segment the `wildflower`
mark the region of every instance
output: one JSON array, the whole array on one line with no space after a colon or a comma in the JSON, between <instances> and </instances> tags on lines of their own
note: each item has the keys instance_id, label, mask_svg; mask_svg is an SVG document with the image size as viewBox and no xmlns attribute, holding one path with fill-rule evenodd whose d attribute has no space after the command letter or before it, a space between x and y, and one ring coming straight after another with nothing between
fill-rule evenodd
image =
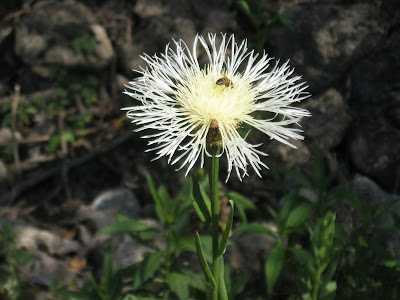
<instances>
[{"instance_id":1,"label":"wildflower","mask_svg":"<svg viewBox=\"0 0 400 300\"><path fill-rule=\"evenodd\" d=\"M298 124L302 117L311 115L307 110L289 106L294 102L298 102L308 97L304 83L297 83L302 76L291 77L293 70L287 62L279 66L279 60L271 66L271 58L266 54L260 55L248 50L246 39L239 44L235 42L234 34L229 37L223 34L218 48L216 35L208 34L209 43L199 34L195 38L192 50L181 40L173 41L175 48L168 44L163 54L151 57L145 53L142 57L148 66L140 70L141 77L129 83L126 94L140 101L142 105L123 108L128 111L127 115L137 127L136 131L153 130L143 138L149 138L148 143L157 154L156 159L167 155L169 164L181 163L180 169L187 165L187 174L199 158L203 168L205 154L210 157L209 148L216 145L222 149L220 155L226 155L228 166L228 179L233 169L240 179L249 173L246 168L250 165L261 178L261 167L268 168L259 157L268 155L257 148L262 144L252 144L246 141L247 133L243 138L237 129L246 124L285 144L295 147L287 140L291 139L303 139L300 129L291 128L287 125ZM208 61L204 66L200 65L198 57L198 47L207 55ZM271 117L267 119L256 119L254 112L270 112Z\"/></svg>"}]
</instances>

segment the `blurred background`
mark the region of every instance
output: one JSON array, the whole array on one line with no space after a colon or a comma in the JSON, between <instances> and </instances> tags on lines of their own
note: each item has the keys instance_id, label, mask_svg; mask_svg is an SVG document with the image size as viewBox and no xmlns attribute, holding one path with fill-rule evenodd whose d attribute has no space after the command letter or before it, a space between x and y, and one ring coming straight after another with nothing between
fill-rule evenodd
<instances>
[{"instance_id":1,"label":"blurred background","mask_svg":"<svg viewBox=\"0 0 400 300\"><path fill-rule=\"evenodd\" d=\"M157 185L164 184L171 195L178 195L187 179L164 159L152 162L153 152L144 152L147 142L132 132L133 128L120 108L135 105L135 101L124 94L124 85L139 75L132 70L145 65L139 55L161 53L172 39L183 39L190 47L197 33L234 33L237 40L247 39L251 48L260 53L264 51L282 62L289 60L297 75L302 75L312 96L299 104L313 114L301 123L305 141L295 141L296 150L255 133L252 143L263 143L262 150L270 155L263 160L271 170L263 170L261 179L252 171L241 183L234 175L223 187L244 195L257 209L249 211L247 217L250 221L271 222L268 206L279 210L285 190L296 189L303 197L315 202L320 195L304 183L305 178L315 178L317 170L324 170L329 186L344 187L359 199L361 203L373 211L390 202L390 212L400 213L400 206L391 202L399 193L400 166L400 5L398 0L259 0L207 0L201 1L179 0L77 0L73 1L29 0L1 0L0 10L0 225L11 224L10 232L2 231L1 244L12 252L0 249L0 264L5 267L11 255L30 252L31 256L23 263L4 268L0 283L15 276L16 299L54 299L49 290L52 283L85 282L88 270L100 277L105 249L111 248L115 262L123 266L140 261L147 248L123 237L116 240L94 235L97 230L114 222L114 214L122 213L131 218L157 222L146 176L150 174ZM243 241L238 240L229 263L234 271L255 272L250 281L250 292L236 299L258 299L263 281L259 261L264 261L274 241L268 236L253 238ZM348 232L355 232L362 221L352 209L338 205L334 211ZM399 262L399 234L388 234L378 243ZM384 279L362 282L372 290L384 287ZM286 288L282 282L281 287L270 299L288 299L288 293L278 293ZM0 289L0 298L11 297L4 283ZM193 215L189 222L194 229L198 221ZM365 272L380 273L380 264L374 269ZM222 161L221 175L227 166ZM400 296L393 287L391 295ZM354 293L346 299L357 299Z\"/></svg>"}]
</instances>

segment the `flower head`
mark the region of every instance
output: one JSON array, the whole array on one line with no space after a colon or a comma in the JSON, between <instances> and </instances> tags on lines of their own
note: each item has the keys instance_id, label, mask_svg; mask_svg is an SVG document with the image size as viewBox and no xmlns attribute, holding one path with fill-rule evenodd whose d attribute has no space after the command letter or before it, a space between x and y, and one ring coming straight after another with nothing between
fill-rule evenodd
<instances>
[{"instance_id":1,"label":"flower head","mask_svg":"<svg viewBox=\"0 0 400 300\"><path fill-rule=\"evenodd\" d=\"M144 137L149 139L150 150L158 151L155 160L166 155L170 164L181 163L180 168L187 166L187 174L199 158L202 168L204 161L204 155L210 156L208 149L211 143L217 144L222 148L221 155L226 155L228 164L228 178L234 168L239 178L248 175L247 168L250 164L259 176L262 167L268 168L259 157L268 155L257 148L262 144L251 144L246 141L246 136L241 136L238 130L244 123L281 142L294 147L288 139L303 139L300 129L286 127L292 124L298 124L302 117L311 115L307 110L289 106L294 102L298 102L308 97L304 83L297 83L302 76L291 77L293 70L287 62L279 66L279 61L271 64L272 59L265 54L260 55L248 50L246 40L238 44L232 34L229 38L223 33L218 47L215 34L208 34L208 42L201 36L197 34L192 50L182 40L174 41L174 47L167 45L164 53L159 56L141 56L148 66L138 71L142 76L128 84L126 94L140 101L141 105L125 108L127 115L137 127L136 131L151 129L151 133ZM200 65L197 53L200 47L209 59L205 66ZM256 119L254 112L270 112L271 117L267 119Z\"/></svg>"}]
</instances>

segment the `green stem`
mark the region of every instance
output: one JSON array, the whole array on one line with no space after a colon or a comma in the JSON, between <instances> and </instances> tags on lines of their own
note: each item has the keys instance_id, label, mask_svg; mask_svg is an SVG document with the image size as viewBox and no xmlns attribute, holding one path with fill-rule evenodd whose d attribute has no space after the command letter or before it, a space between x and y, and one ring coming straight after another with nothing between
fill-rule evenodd
<instances>
[{"instance_id":1,"label":"green stem","mask_svg":"<svg viewBox=\"0 0 400 300\"><path fill-rule=\"evenodd\" d=\"M166 231L166 239L167 245L165 263L165 281L166 291L164 295L163 300L168 300L169 298L169 292L168 285L169 277L171 262L171 247L172 233L170 228L169 227Z\"/></svg>"},{"instance_id":2,"label":"green stem","mask_svg":"<svg viewBox=\"0 0 400 300\"><path fill-rule=\"evenodd\" d=\"M212 232L212 242L213 264L213 276L215 280L216 285L212 292L212 300L218 300L218 289L219 267L218 249L219 245L219 205L218 186L219 164L219 159L218 154L219 150L217 147L213 147L211 152L212 156L209 160L209 181L211 201L211 208L212 214L211 218Z\"/></svg>"}]
</instances>

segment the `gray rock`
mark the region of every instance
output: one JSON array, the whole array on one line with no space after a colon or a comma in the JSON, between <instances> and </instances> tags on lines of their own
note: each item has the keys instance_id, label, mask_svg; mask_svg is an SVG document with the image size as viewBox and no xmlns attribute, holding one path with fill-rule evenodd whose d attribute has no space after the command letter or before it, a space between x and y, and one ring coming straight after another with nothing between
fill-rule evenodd
<instances>
[{"instance_id":1,"label":"gray rock","mask_svg":"<svg viewBox=\"0 0 400 300\"><path fill-rule=\"evenodd\" d=\"M75 241L66 238L62 238L54 233L47 230L40 229L29 225L23 224L16 224L14 228L17 234L16 245L19 249L25 249L33 252L43 248L43 246L50 255L54 255L61 256L66 254L77 253L82 249L79 243Z\"/></svg>"},{"instance_id":2,"label":"gray rock","mask_svg":"<svg viewBox=\"0 0 400 300\"><path fill-rule=\"evenodd\" d=\"M7 127L4 127L0 129L0 147L3 147L10 146L12 142L12 133L11 129Z\"/></svg>"},{"instance_id":3,"label":"gray rock","mask_svg":"<svg viewBox=\"0 0 400 300\"><path fill-rule=\"evenodd\" d=\"M398 197L398 196L387 193L380 188L376 183L367 177L359 175L356 175L351 182L349 187L352 193L358 197L363 205L373 209L376 209ZM375 233L378 240L387 247L390 252L400 261L400 237L398 234L387 231L382 232L380 231ZM389 222L391 219L391 212L394 212L398 215L400 215L400 203L398 202L386 213L381 216L377 221L378 224L383 224ZM352 213L352 219L356 219L356 216ZM357 220L353 220L352 222L358 221Z\"/></svg>"},{"instance_id":4,"label":"gray rock","mask_svg":"<svg viewBox=\"0 0 400 300\"><path fill-rule=\"evenodd\" d=\"M350 141L350 158L357 170L366 174L384 186L391 189L398 185L400 173L400 131L394 130L386 125L385 119L380 118L374 118L375 123L371 121L358 126L352 130Z\"/></svg>"},{"instance_id":5,"label":"gray rock","mask_svg":"<svg viewBox=\"0 0 400 300\"><path fill-rule=\"evenodd\" d=\"M181 17L172 18L169 16L159 16L157 17L149 18L142 20L141 26L135 29L131 42L124 42L119 50L121 56L118 58L121 59L120 65L123 69L125 74L132 78L132 69L139 70L139 66L145 67L144 61L139 57L145 53L151 56L164 51L167 44L172 42L172 39L178 40L183 39L188 45L192 45L196 34L196 30L193 22L187 18Z\"/></svg>"},{"instance_id":6,"label":"gray rock","mask_svg":"<svg viewBox=\"0 0 400 300\"><path fill-rule=\"evenodd\" d=\"M112 252L113 264L122 268L128 267L135 263L142 261L146 253L154 252L154 249L147 246L142 245L135 241L134 241L129 235L125 234L118 237L114 237Z\"/></svg>"},{"instance_id":7,"label":"gray rock","mask_svg":"<svg viewBox=\"0 0 400 300\"><path fill-rule=\"evenodd\" d=\"M390 35L384 50L376 56L361 61L354 68L351 74L351 98L349 104L357 113L356 122L351 128L350 137L350 150L351 160L357 169L375 180L383 186L391 189L398 185L400 171L400 75L398 71L400 67L400 30L397 29Z\"/></svg>"},{"instance_id":8,"label":"gray rock","mask_svg":"<svg viewBox=\"0 0 400 300\"><path fill-rule=\"evenodd\" d=\"M97 24L95 16L86 6L79 2L71 1L65 1L61 2L48 0L49 1L39 1L26 16L22 18L15 28L15 52L27 65L34 66L33 70L40 73L41 76L46 73L40 67L49 67L52 65L59 65L69 67L82 67L96 69L101 69L109 63L114 53L111 43L103 27Z\"/></svg>"},{"instance_id":9,"label":"gray rock","mask_svg":"<svg viewBox=\"0 0 400 300\"><path fill-rule=\"evenodd\" d=\"M116 188L114 189L103 192L94 199L93 203L89 206L82 206L79 210L78 214L81 219L87 219L98 229L111 224L115 222L115 214L122 214L132 218L138 218L140 214L141 208L136 196L129 189L123 188Z\"/></svg>"},{"instance_id":10,"label":"gray rock","mask_svg":"<svg viewBox=\"0 0 400 300\"><path fill-rule=\"evenodd\" d=\"M144 259L145 253L154 252L154 249L148 246L142 244L135 240L133 240L129 234L121 234L119 235L97 235L90 239L89 243L86 244L88 249L93 252L95 257L103 257L105 249L111 249L112 257L114 267L118 266L122 268L125 268ZM166 242L165 238L160 236L161 235L154 234L152 240L157 248L166 251ZM140 219L139 221L144 223L159 230L162 230L160 223L152 219Z\"/></svg>"},{"instance_id":11,"label":"gray rock","mask_svg":"<svg viewBox=\"0 0 400 300\"><path fill-rule=\"evenodd\" d=\"M371 208L376 209L394 199L399 196L390 194L382 190L374 181L367 177L357 174L356 174L351 182L349 186L350 191L356 196L360 199L363 204ZM400 215L400 203L399 203L393 207ZM387 221L386 217L381 221Z\"/></svg>"},{"instance_id":12,"label":"gray rock","mask_svg":"<svg viewBox=\"0 0 400 300\"><path fill-rule=\"evenodd\" d=\"M277 29L272 32L268 40L272 50L273 55L284 60L290 59L292 66L296 67L296 72L303 75L310 86L309 90L314 94L327 88L336 82L342 80L352 63L382 46L382 42L388 29L388 22L377 7L372 4L357 4L345 6L327 3L304 3L289 7L293 14L291 26Z\"/></svg>"},{"instance_id":13,"label":"gray rock","mask_svg":"<svg viewBox=\"0 0 400 300\"><path fill-rule=\"evenodd\" d=\"M230 239L234 246L227 246L227 260L232 267L237 271L244 272L252 272L259 273L262 269L262 265L266 260L270 251L277 241L276 238L270 235L262 234L248 234L246 235L236 234ZM276 225L271 223L264 225L276 232Z\"/></svg>"},{"instance_id":14,"label":"gray rock","mask_svg":"<svg viewBox=\"0 0 400 300\"><path fill-rule=\"evenodd\" d=\"M40 251L36 251L34 257L30 263L26 266L22 268L21 274L23 281L46 286L50 286L51 282L55 279L57 279L58 283L62 285L69 284L76 276L68 267L67 262L55 258L45 253Z\"/></svg>"},{"instance_id":15,"label":"gray rock","mask_svg":"<svg viewBox=\"0 0 400 300\"><path fill-rule=\"evenodd\" d=\"M340 93L335 89L331 88L319 96L310 98L303 107L311 112L312 117L303 119L301 124L306 138L306 144L311 145L312 149L316 149L324 152L338 145L342 140L345 131L350 123L351 119L349 108L344 102Z\"/></svg>"},{"instance_id":16,"label":"gray rock","mask_svg":"<svg viewBox=\"0 0 400 300\"><path fill-rule=\"evenodd\" d=\"M286 166L290 168L297 166L302 166L310 161L311 154L309 149L304 141L298 140L290 140L290 143L296 147L296 148L291 147L280 142L275 140L270 141L264 141L267 145L267 149L266 153L270 155L271 160L275 159ZM268 159L265 159L268 165Z\"/></svg>"}]
</instances>

